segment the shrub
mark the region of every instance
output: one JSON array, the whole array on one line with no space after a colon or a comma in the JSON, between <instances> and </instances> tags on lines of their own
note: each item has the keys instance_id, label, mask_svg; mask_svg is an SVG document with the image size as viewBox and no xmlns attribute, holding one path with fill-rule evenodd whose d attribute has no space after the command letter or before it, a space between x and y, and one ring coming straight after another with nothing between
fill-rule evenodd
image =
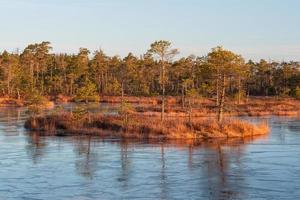
<instances>
[{"instance_id":1,"label":"shrub","mask_svg":"<svg viewBox=\"0 0 300 200\"><path fill-rule=\"evenodd\" d=\"M298 85L295 89L294 93L294 97L297 99L300 99L300 88Z\"/></svg>"},{"instance_id":2,"label":"shrub","mask_svg":"<svg viewBox=\"0 0 300 200\"><path fill-rule=\"evenodd\" d=\"M120 95L121 93L121 85L115 78L113 81L109 82L106 88L105 89L105 93L108 93L114 95Z\"/></svg>"},{"instance_id":3,"label":"shrub","mask_svg":"<svg viewBox=\"0 0 300 200\"><path fill-rule=\"evenodd\" d=\"M85 119L85 118L88 113L87 109L82 107L75 107L74 111L73 109L71 115L71 119L74 121L80 121L84 119Z\"/></svg>"},{"instance_id":4,"label":"shrub","mask_svg":"<svg viewBox=\"0 0 300 200\"><path fill-rule=\"evenodd\" d=\"M85 86L80 87L76 94L75 101L82 102L98 102L100 99L97 93L97 88L95 84L88 80L84 85Z\"/></svg>"},{"instance_id":5,"label":"shrub","mask_svg":"<svg viewBox=\"0 0 300 200\"><path fill-rule=\"evenodd\" d=\"M133 112L134 110L134 109L131 104L125 101L123 101L123 103L122 101L118 112L121 117L122 117L123 123L126 127L128 125L129 121L129 114Z\"/></svg>"},{"instance_id":6,"label":"shrub","mask_svg":"<svg viewBox=\"0 0 300 200\"><path fill-rule=\"evenodd\" d=\"M38 106L46 104L48 102L47 98L39 94L38 91L34 90L35 91L28 92L25 99L27 104L28 105L30 105L28 106L34 105Z\"/></svg>"}]
</instances>

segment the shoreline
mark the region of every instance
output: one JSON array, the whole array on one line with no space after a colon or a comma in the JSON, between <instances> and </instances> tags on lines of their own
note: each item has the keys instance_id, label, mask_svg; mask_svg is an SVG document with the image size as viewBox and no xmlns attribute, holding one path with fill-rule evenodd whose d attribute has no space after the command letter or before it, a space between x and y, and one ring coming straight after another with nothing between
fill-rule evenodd
<instances>
[{"instance_id":1,"label":"shoreline","mask_svg":"<svg viewBox=\"0 0 300 200\"><path fill-rule=\"evenodd\" d=\"M18 99L6 97L0 97L0 107L27 107L31 105L23 99ZM54 108L55 104L56 103L50 100L46 100L48 101L45 101L35 105L36 106L47 109L51 109Z\"/></svg>"}]
</instances>

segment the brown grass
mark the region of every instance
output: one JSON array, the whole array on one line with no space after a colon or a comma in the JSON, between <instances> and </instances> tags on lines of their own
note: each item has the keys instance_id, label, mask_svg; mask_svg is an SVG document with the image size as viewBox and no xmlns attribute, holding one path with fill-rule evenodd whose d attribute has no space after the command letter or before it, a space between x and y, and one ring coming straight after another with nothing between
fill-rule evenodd
<instances>
[{"instance_id":1,"label":"brown grass","mask_svg":"<svg viewBox=\"0 0 300 200\"><path fill-rule=\"evenodd\" d=\"M189 123L182 118L169 118L163 124L158 117L142 117L135 115L130 116L127 123L119 116L113 116L96 114L91 116L86 116L79 120L75 120L71 113L65 113L58 115L50 115L33 118L33 116L26 121L25 127L33 131L41 131L47 135L97 135L105 137L123 138L152 139L198 139L221 138L241 138L259 135L263 135L268 133L269 129L267 124L263 123L256 126L247 122L238 120L228 120L222 123L219 123L212 119L202 118L198 118Z\"/></svg>"},{"instance_id":2,"label":"brown grass","mask_svg":"<svg viewBox=\"0 0 300 200\"><path fill-rule=\"evenodd\" d=\"M23 99L19 99L7 97L0 97L0 106L6 107L8 106L19 107L28 106L28 102ZM46 101L37 106L39 106L44 109L51 109L55 106L53 101L51 101L47 100L48 98L47 99L46 97Z\"/></svg>"},{"instance_id":3,"label":"brown grass","mask_svg":"<svg viewBox=\"0 0 300 200\"><path fill-rule=\"evenodd\" d=\"M22 100L20 100L8 97L1 97L0 100L0 106L18 106L16 107L24 106L24 101Z\"/></svg>"},{"instance_id":4,"label":"brown grass","mask_svg":"<svg viewBox=\"0 0 300 200\"><path fill-rule=\"evenodd\" d=\"M58 103L67 103L72 101L72 97L67 96L63 95L58 95L52 99L50 100L53 100Z\"/></svg>"},{"instance_id":5,"label":"brown grass","mask_svg":"<svg viewBox=\"0 0 300 200\"><path fill-rule=\"evenodd\" d=\"M225 110L225 115L228 116L291 116L296 116L300 114L300 102L299 100L284 98L286 99L264 98L250 98L248 102L243 102L242 104L238 104L234 101L228 100L226 101ZM212 117L216 115L218 109L213 100L209 99L199 99L194 102L192 116L195 117ZM167 104L165 111L166 111L166 116L171 117L186 117L187 115L188 108L182 108L180 104ZM161 110L160 105L140 105L136 107L136 112L141 114L143 116L159 116Z\"/></svg>"},{"instance_id":6,"label":"brown grass","mask_svg":"<svg viewBox=\"0 0 300 200\"><path fill-rule=\"evenodd\" d=\"M144 104L157 105L159 102L159 98L157 97L139 97L129 96L125 96L123 100L129 103L136 104ZM101 96L100 98L100 102L105 103L121 103L122 100L120 96Z\"/></svg>"},{"instance_id":7,"label":"brown grass","mask_svg":"<svg viewBox=\"0 0 300 200\"><path fill-rule=\"evenodd\" d=\"M247 102L245 101L238 105L235 100L226 99L225 112L226 116L273 116L296 116L300 114L300 100L290 98L286 98L258 97L251 97ZM133 104L136 114L149 117L159 117L161 109L161 97L141 97L125 96L124 100L129 103ZM192 117L215 117L218 109L214 99L204 98L193 99L193 108ZM183 108L181 105L181 97L170 97L166 97L166 106L165 111L167 117L186 117L188 109L187 107ZM2 97L0 100L0 106L22 106L26 105L26 102L7 97ZM114 104L117 103L121 103L121 97L117 96L102 96L100 99L101 102ZM60 103L72 101L72 98L67 96L59 95L54 100ZM53 103L50 103L44 106L48 108L53 107Z\"/></svg>"},{"instance_id":8,"label":"brown grass","mask_svg":"<svg viewBox=\"0 0 300 200\"><path fill-rule=\"evenodd\" d=\"M147 107L147 105L149 106L153 105L155 106L161 104L162 100L160 96L152 97L141 97L129 96L125 96L123 100L129 103L142 105ZM100 98L100 102L105 103L121 103L122 100L120 96L101 96ZM181 105L181 100L183 99L179 96L166 96L166 104L172 106L177 105ZM192 101L196 104L208 105L214 103L214 100L207 98L199 98Z\"/></svg>"}]
</instances>

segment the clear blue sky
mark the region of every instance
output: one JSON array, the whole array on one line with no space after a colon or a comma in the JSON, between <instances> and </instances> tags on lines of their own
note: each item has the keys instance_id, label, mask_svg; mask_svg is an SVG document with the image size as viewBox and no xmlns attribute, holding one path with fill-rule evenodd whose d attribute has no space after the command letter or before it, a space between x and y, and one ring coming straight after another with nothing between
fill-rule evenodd
<instances>
[{"instance_id":1,"label":"clear blue sky","mask_svg":"<svg viewBox=\"0 0 300 200\"><path fill-rule=\"evenodd\" d=\"M0 0L1 13L0 50L7 49L11 51L17 48L23 49L29 43L51 41L55 52L77 52L79 47L87 47L93 51L101 48L110 55L116 54L123 56L130 51L137 55L144 53L148 48L151 42L160 39L170 40L175 48L179 48L182 57L190 54L203 55L213 47L221 45L242 55L247 58L256 59L260 58L280 60L300 60L300 0L295 0Z\"/></svg>"}]
</instances>

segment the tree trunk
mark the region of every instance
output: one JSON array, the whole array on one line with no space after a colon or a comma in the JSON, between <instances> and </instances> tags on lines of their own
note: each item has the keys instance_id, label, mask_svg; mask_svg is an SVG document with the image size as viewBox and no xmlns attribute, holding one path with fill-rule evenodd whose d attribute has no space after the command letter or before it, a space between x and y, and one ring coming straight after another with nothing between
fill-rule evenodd
<instances>
[{"instance_id":1,"label":"tree trunk","mask_svg":"<svg viewBox=\"0 0 300 200\"><path fill-rule=\"evenodd\" d=\"M8 66L8 70L7 85L7 93L10 98L10 88L11 74L11 65Z\"/></svg>"},{"instance_id":2,"label":"tree trunk","mask_svg":"<svg viewBox=\"0 0 300 200\"><path fill-rule=\"evenodd\" d=\"M104 77L102 69L101 71L101 94L103 94L104 90Z\"/></svg>"},{"instance_id":3,"label":"tree trunk","mask_svg":"<svg viewBox=\"0 0 300 200\"><path fill-rule=\"evenodd\" d=\"M165 113L165 67L163 61L162 62L162 98L161 113L161 121L163 122L165 118L164 111Z\"/></svg>"},{"instance_id":4,"label":"tree trunk","mask_svg":"<svg viewBox=\"0 0 300 200\"><path fill-rule=\"evenodd\" d=\"M98 78L97 82L98 86L97 84L98 90L99 95L101 95L101 79L100 74L98 74Z\"/></svg>"},{"instance_id":5,"label":"tree trunk","mask_svg":"<svg viewBox=\"0 0 300 200\"><path fill-rule=\"evenodd\" d=\"M106 70L105 77L105 92L108 92L106 91L108 84L108 74Z\"/></svg>"},{"instance_id":6,"label":"tree trunk","mask_svg":"<svg viewBox=\"0 0 300 200\"><path fill-rule=\"evenodd\" d=\"M43 95L44 93L44 73L42 70L41 75L41 91Z\"/></svg>"},{"instance_id":7,"label":"tree trunk","mask_svg":"<svg viewBox=\"0 0 300 200\"><path fill-rule=\"evenodd\" d=\"M123 113L124 97L124 83L122 80L121 89L121 113Z\"/></svg>"},{"instance_id":8,"label":"tree trunk","mask_svg":"<svg viewBox=\"0 0 300 200\"><path fill-rule=\"evenodd\" d=\"M216 101L216 105L219 106L219 73L218 71L217 78L217 87L216 85L217 89L216 87L217 91L217 93L216 96L217 94Z\"/></svg>"},{"instance_id":9,"label":"tree trunk","mask_svg":"<svg viewBox=\"0 0 300 200\"><path fill-rule=\"evenodd\" d=\"M224 107L225 100L226 84L225 86L226 82L226 78L225 75L223 75L222 80L222 86L221 97L219 105L218 120L218 122L222 122L223 121L223 117Z\"/></svg>"},{"instance_id":10,"label":"tree trunk","mask_svg":"<svg viewBox=\"0 0 300 200\"><path fill-rule=\"evenodd\" d=\"M190 97L188 103L189 101L189 124L191 128L192 126L192 122L191 124L192 120L192 111L191 100Z\"/></svg>"},{"instance_id":11,"label":"tree trunk","mask_svg":"<svg viewBox=\"0 0 300 200\"><path fill-rule=\"evenodd\" d=\"M247 95L246 100L247 104L249 100L250 91L249 87L247 90Z\"/></svg>"},{"instance_id":12,"label":"tree trunk","mask_svg":"<svg viewBox=\"0 0 300 200\"><path fill-rule=\"evenodd\" d=\"M88 122L90 125L91 121L91 114L89 110L88 112Z\"/></svg>"},{"instance_id":13,"label":"tree trunk","mask_svg":"<svg viewBox=\"0 0 300 200\"><path fill-rule=\"evenodd\" d=\"M239 76L238 78L238 105L240 105L241 101L241 80Z\"/></svg>"},{"instance_id":14,"label":"tree trunk","mask_svg":"<svg viewBox=\"0 0 300 200\"><path fill-rule=\"evenodd\" d=\"M18 87L17 92L18 100L20 100L20 94L19 89Z\"/></svg>"},{"instance_id":15,"label":"tree trunk","mask_svg":"<svg viewBox=\"0 0 300 200\"><path fill-rule=\"evenodd\" d=\"M73 78L71 78L70 85L70 94L72 97L73 93Z\"/></svg>"},{"instance_id":16,"label":"tree trunk","mask_svg":"<svg viewBox=\"0 0 300 200\"><path fill-rule=\"evenodd\" d=\"M32 61L30 64L30 70L31 84L31 91L33 91L34 87L34 71Z\"/></svg>"},{"instance_id":17,"label":"tree trunk","mask_svg":"<svg viewBox=\"0 0 300 200\"><path fill-rule=\"evenodd\" d=\"M183 84L182 87L182 92L181 90L182 94L181 99L182 104L182 108L186 107L185 106L185 93L184 95L185 91Z\"/></svg>"}]
</instances>

